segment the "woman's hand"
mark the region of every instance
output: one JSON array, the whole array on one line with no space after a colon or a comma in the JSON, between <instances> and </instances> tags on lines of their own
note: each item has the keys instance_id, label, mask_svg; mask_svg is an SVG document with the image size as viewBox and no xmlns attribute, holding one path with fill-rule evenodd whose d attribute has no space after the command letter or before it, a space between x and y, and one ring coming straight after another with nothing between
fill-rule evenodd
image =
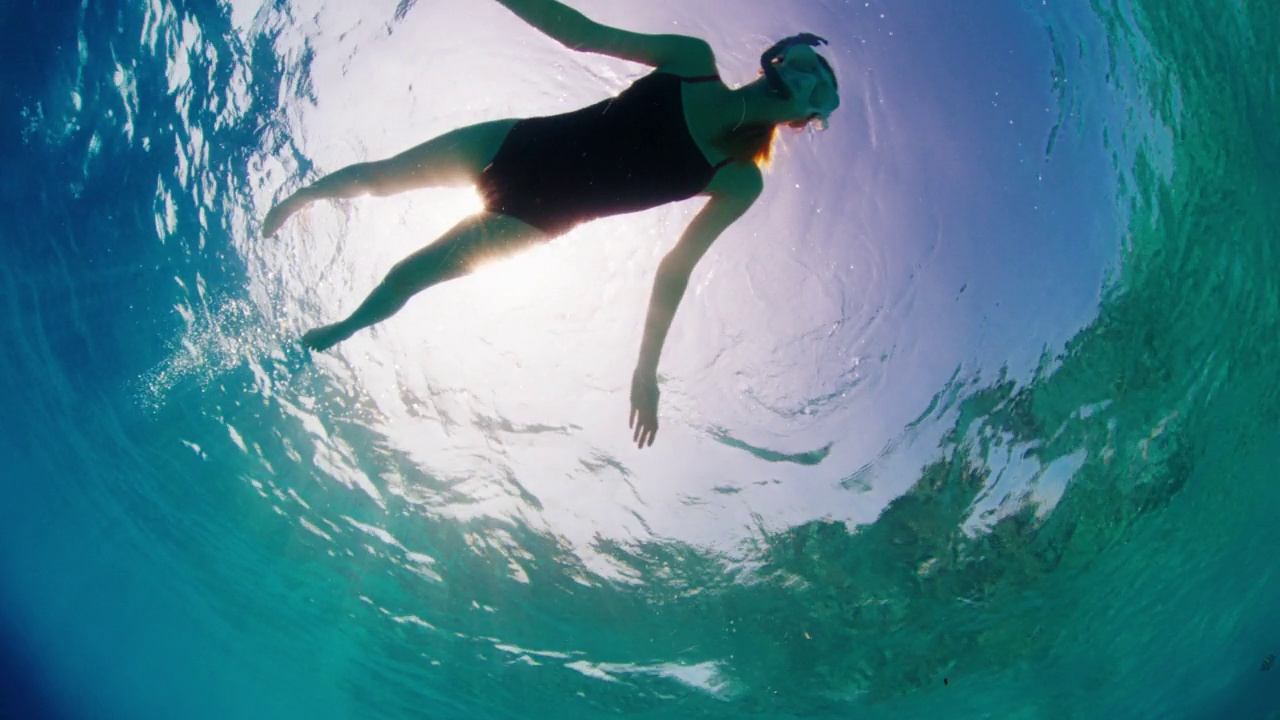
<instances>
[{"instance_id":1,"label":"woman's hand","mask_svg":"<svg viewBox=\"0 0 1280 720\"><path fill-rule=\"evenodd\" d=\"M633 440L640 449L652 445L658 429L657 409L659 396L656 374L637 371L633 375L631 391L631 407L629 427L633 428Z\"/></svg>"}]
</instances>

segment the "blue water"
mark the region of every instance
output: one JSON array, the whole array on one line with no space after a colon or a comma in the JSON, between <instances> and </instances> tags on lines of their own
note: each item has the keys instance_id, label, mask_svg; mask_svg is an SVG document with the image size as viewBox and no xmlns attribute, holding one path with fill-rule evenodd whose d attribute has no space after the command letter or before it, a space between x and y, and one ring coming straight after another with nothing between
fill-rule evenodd
<instances>
[{"instance_id":1,"label":"blue water","mask_svg":"<svg viewBox=\"0 0 1280 720\"><path fill-rule=\"evenodd\" d=\"M787 135L760 202L700 263L662 359L662 429L653 449L630 447L626 394L653 271L697 203L602 221L420 297L389 322L315 358L295 345L299 332L348 312L394 262L479 206L473 192L444 189L313 207L270 241L257 236L262 213L299 183L352 162L381 158L463 123L568 110L620 90L643 69L562 49L490 2L54 2L5 0L0 151L3 424L0 428L0 716L31 718L595 718L1280 718L1280 628L1272 454L1280 438L1280 398L1270 351L1280 333L1280 135L1276 131L1280 12L1261 0L1215 6L1183 0L1070 3L762 3L571 3L598 20L645 32L692 32L712 42L727 82L748 82L769 40L807 29L828 36L844 99L827 132Z\"/></svg>"}]
</instances>

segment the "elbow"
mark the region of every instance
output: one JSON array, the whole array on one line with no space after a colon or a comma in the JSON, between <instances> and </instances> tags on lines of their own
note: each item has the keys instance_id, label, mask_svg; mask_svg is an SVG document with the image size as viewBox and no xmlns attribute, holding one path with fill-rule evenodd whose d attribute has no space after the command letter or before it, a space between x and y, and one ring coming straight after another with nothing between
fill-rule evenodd
<instances>
[{"instance_id":1,"label":"elbow","mask_svg":"<svg viewBox=\"0 0 1280 720\"><path fill-rule=\"evenodd\" d=\"M560 15L557 19L555 33L548 33L563 46L568 49L576 51L588 50L588 40L592 35L593 27L595 23L580 12L566 6L561 6Z\"/></svg>"},{"instance_id":2,"label":"elbow","mask_svg":"<svg viewBox=\"0 0 1280 720\"><path fill-rule=\"evenodd\" d=\"M693 265L680 255L673 252L664 257L659 264L655 282L664 287L674 289L678 287L681 293L687 285L691 274Z\"/></svg>"}]
</instances>

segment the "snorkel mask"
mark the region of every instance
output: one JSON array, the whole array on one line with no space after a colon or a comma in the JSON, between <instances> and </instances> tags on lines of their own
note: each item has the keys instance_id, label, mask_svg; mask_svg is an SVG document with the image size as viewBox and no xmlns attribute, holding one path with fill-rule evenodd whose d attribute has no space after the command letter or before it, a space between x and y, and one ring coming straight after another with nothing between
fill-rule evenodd
<instances>
[{"instance_id":1,"label":"snorkel mask","mask_svg":"<svg viewBox=\"0 0 1280 720\"><path fill-rule=\"evenodd\" d=\"M816 122L820 129L825 129L830 115L839 105L838 89L830 65L812 49L829 43L825 39L809 33L804 33L780 40L761 56L761 66L769 86L781 99L796 101L802 114L808 118L807 122Z\"/></svg>"}]
</instances>

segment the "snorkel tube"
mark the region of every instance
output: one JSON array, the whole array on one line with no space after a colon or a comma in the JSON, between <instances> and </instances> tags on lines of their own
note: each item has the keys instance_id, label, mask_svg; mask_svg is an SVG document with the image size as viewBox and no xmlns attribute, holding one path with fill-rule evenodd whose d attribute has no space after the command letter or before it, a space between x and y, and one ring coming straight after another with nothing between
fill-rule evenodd
<instances>
[{"instance_id":1,"label":"snorkel tube","mask_svg":"<svg viewBox=\"0 0 1280 720\"><path fill-rule=\"evenodd\" d=\"M760 59L762 71L771 89L783 99L787 100L791 99L792 91L777 70L776 61L791 48L798 45L805 45L816 47L829 44L827 40L823 38L810 33L801 33L779 41L765 52Z\"/></svg>"}]
</instances>

